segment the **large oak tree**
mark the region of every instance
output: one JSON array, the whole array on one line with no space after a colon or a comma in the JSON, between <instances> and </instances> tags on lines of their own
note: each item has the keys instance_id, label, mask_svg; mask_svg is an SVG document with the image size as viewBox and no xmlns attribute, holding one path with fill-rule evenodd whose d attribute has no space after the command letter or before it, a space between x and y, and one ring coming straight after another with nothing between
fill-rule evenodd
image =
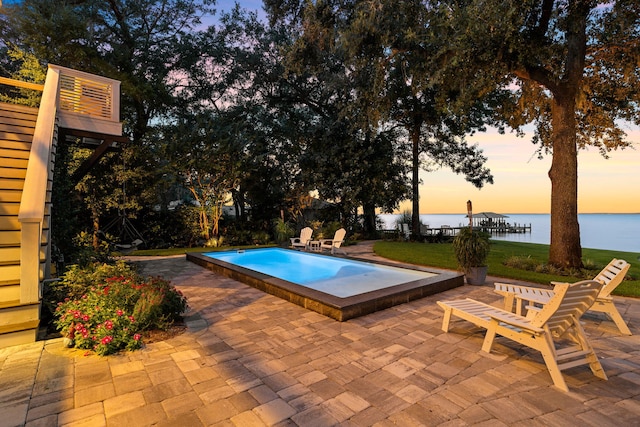
<instances>
[{"instance_id":1,"label":"large oak tree","mask_svg":"<svg viewBox=\"0 0 640 427\"><path fill-rule=\"evenodd\" d=\"M455 82L459 88L476 96L496 87L513 89L516 99L515 104L495 110L515 128L532 121L536 127L533 142L540 145L540 154L551 153L552 161L549 176L551 183L551 231L549 263L563 267L580 267L582 262L578 213L578 149L595 145L604 155L611 150L628 147L630 143L622 129L622 121L627 120L640 124L640 72L640 51L638 39L640 28L640 2L627 0L604 3L592 0L481 0L460 1L452 0L426 3L433 13L431 20L433 31L447 40L447 45L431 58L440 70L440 79Z\"/></svg>"}]
</instances>

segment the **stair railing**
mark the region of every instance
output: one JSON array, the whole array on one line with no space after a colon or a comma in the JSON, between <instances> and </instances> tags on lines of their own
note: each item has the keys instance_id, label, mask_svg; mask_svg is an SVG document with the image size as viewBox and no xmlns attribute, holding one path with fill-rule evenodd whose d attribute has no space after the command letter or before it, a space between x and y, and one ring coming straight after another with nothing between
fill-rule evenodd
<instances>
[{"instance_id":1,"label":"stair railing","mask_svg":"<svg viewBox=\"0 0 640 427\"><path fill-rule=\"evenodd\" d=\"M58 90L59 70L49 67L46 78L35 127L25 179L18 219L21 225L20 284L20 303L29 303L38 302L41 295L40 282L45 278L41 276L40 261L40 256L42 237L42 231L45 214L48 183L51 166L51 156L56 130L56 115L57 109L56 102Z\"/></svg>"}]
</instances>

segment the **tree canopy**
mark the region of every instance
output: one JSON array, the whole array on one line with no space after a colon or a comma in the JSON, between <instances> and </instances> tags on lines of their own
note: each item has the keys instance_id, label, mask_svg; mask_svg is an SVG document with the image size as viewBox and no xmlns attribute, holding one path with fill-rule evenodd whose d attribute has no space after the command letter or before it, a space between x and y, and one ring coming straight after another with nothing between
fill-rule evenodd
<instances>
[{"instance_id":1,"label":"tree canopy","mask_svg":"<svg viewBox=\"0 0 640 427\"><path fill-rule=\"evenodd\" d=\"M38 79L36 57L42 66L52 63L122 80L122 117L131 145L122 153L124 164L108 156L77 191L115 196L122 185L127 187L132 211L151 213L152 197L165 209L168 191L186 187L201 204L200 231L205 238L218 233L219 205L230 192L241 220L248 220L244 207L252 207L253 226L266 229L275 217L296 222L311 193L335 204L344 221L375 232L375 210L392 211L407 197L414 201L413 232L418 233L418 170L446 167L463 176L478 188L493 181L480 146L467 144L466 137L489 126L521 132L524 125L535 125L533 140L540 156L551 155L551 264L578 268L582 262L577 212L577 152L591 145L604 154L630 146L622 125L625 121L639 124L640 50L638 45L640 6L633 0L599 3L593 0L327 0L310 2L298 0L264 0L268 23L237 6L227 13L214 15L214 0L62 0L25 0L18 4L1 8L0 49L13 54L0 57L0 73ZM101 218L117 209L116 197L103 204L86 197L87 208ZM100 177L119 176L110 184Z\"/></svg>"}]
</instances>

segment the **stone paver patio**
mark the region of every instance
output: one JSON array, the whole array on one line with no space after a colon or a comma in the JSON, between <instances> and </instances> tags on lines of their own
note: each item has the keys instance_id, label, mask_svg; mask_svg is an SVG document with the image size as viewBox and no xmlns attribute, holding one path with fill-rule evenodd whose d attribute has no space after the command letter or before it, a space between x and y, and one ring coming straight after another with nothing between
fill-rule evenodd
<instances>
[{"instance_id":1,"label":"stone paver patio","mask_svg":"<svg viewBox=\"0 0 640 427\"><path fill-rule=\"evenodd\" d=\"M66 349L59 338L0 350L0 426L124 426L392 426L478 425L503 426L559 425L640 426L640 301L621 297L615 301L635 336L621 336L613 323L598 315L586 314L583 324L610 380L604 381L593 376L586 365L563 372L571 392L565 394L554 387L540 355L499 337L491 355L480 352L484 332L467 322L454 320L450 333L441 332L442 311L436 304L436 300L469 297L491 303L499 301L489 286L466 286L341 323L211 272L179 257L142 259L145 273L167 277L190 299L186 332L169 340L147 345L143 350L106 357L86 356L84 351ZM355 256L373 257L365 245L350 248Z\"/></svg>"}]
</instances>

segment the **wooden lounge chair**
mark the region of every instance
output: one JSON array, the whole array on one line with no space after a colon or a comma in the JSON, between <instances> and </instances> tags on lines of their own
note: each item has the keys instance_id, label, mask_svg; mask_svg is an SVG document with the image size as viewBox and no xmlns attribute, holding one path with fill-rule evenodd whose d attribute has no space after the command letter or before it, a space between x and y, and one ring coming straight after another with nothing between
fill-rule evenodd
<instances>
[{"instance_id":1,"label":"wooden lounge chair","mask_svg":"<svg viewBox=\"0 0 640 427\"><path fill-rule=\"evenodd\" d=\"M339 249L344 240L347 231L343 228L339 228L335 233L333 239L320 239L320 245L321 249L328 250L333 254Z\"/></svg>"},{"instance_id":2,"label":"wooden lounge chair","mask_svg":"<svg viewBox=\"0 0 640 427\"><path fill-rule=\"evenodd\" d=\"M627 335L632 335L626 323L615 306L611 294L614 289L621 283L630 267L630 264L623 260L613 259L594 279L604 285L594 304L590 310L596 312L602 312L609 316L615 323L622 334ZM495 291L504 296L505 310L513 311L517 314L521 314L523 305L546 304L553 295L553 290L500 283L495 283Z\"/></svg>"},{"instance_id":3,"label":"wooden lounge chair","mask_svg":"<svg viewBox=\"0 0 640 427\"><path fill-rule=\"evenodd\" d=\"M438 301L438 305L444 309L442 329L448 333L451 316L457 316L487 330L482 348L486 352L490 353L496 334L505 337L536 350L541 353L555 386L564 391L569 391L561 372L568 368L588 364L595 376L606 380L607 377L579 322L580 317L594 303L603 285L593 279L572 284L567 283L555 284L554 295L541 309L531 308L527 317L523 316L470 299L449 301Z\"/></svg>"},{"instance_id":4,"label":"wooden lounge chair","mask_svg":"<svg viewBox=\"0 0 640 427\"><path fill-rule=\"evenodd\" d=\"M299 248L306 249L308 244L312 237L313 231L310 227L304 227L300 232L300 236L298 237L290 238L290 246L295 249Z\"/></svg>"}]
</instances>

